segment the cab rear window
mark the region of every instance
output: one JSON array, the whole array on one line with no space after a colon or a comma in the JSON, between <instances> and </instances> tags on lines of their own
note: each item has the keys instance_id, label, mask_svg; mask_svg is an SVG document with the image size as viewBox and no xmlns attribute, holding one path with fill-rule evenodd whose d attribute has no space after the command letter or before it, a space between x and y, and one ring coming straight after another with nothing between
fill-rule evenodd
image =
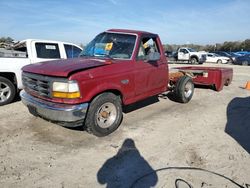
<instances>
[{"instance_id":1,"label":"cab rear window","mask_svg":"<svg viewBox=\"0 0 250 188\"><path fill-rule=\"evenodd\" d=\"M55 59L59 59L60 57L60 53L59 49L58 44L52 43L36 43L35 45L37 53L37 57L40 58Z\"/></svg>"}]
</instances>

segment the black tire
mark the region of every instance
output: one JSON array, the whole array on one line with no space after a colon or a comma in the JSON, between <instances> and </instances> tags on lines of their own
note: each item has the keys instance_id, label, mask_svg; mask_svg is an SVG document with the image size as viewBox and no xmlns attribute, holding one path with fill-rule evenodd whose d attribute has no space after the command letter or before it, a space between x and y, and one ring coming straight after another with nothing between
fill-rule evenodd
<instances>
[{"instance_id":1,"label":"black tire","mask_svg":"<svg viewBox=\"0 0 250 188\"><path fill-rule=\"evenodd\" d=\"M225 86L229 86L231 84L231 80L229 79L228 78L224 84Z\"/></svg>"},{"instance_id":2,"label":"black tire","mask_svg":"<svg viewBox=\"0 0 250 188\"><path fill-rule=\"evenodd\" d=\"M197 64L198 62L197 58L193 57L190 59L191 64Z\"/></svg>"},{"instance_id":3,"label":"black tire","mask_svg":"<svg viewBox=\"0 0 250 188\"><path fill-rule=\"evenodd\" d=\"M222 64L222 60L220 59L218 59L217 62L217 64Z\"/></svg>"},{"instance_id":4,"label":"black tire","mask_svg":"<svg viewBox=\"0 0 250 188\"><path fill-rule=\"evenodd\" d=\"M190 101L193 95L194 91L194 85L192 79L188 76L183 76L177 81L176 86L174 92L175 97L176 101L182 103L186 103Z\"/></svg>"},{"instance_id":5,"label":"black tire","mask_svg":"<svg viewBox=\"0 0 250 188\"><path fill-rule=\"evenodd\" d=\"M9 80L3 77L0 77L0 106L11 103L14 99L16 95L16 88L13 83Z\"/></svg>"},{"instance_id":6,"label":"black tire","mask_svg":"<svg viewBox=\"0 0 250 188\"><path fill-rule=\"evenodd\" d=\"M85 121L85 125L86 131L99 137L102 137L107 135L113 132L118 128L121 123L123 115L122 112L122 106L120 97L115 95L112 93L102 93L93 99L93 100L90 104Z\"/></svg>"},{"instance_id":7,"label":"black tire","mask_svg":"<svg viewBox=\"0 0 250 188\"><path fill-rule=\"evenodd\" d=\"M243 67L244 66L248 66L248 60L247 62L246 60L242 62Z\"/></svg>"}]
</instances>

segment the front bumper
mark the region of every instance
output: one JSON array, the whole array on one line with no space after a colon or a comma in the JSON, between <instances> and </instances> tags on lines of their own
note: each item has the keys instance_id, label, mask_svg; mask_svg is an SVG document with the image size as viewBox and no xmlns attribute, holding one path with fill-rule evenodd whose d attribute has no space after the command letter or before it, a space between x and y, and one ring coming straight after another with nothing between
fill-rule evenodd
<instances>
[{"instance_id":1,"label":"front bumper","mask_svg":"<svg viewBox=\"0 0 250 188\"><path fill-rule=\"evenodd\" d=\"M45 119L53 122L57 122L62 125L64 126L71 127L79 126L84 120L86 115L89 104L90 103L85 103L77 105L61 104L50 102L37 98L34 97L30 95L23 90L20 93L21 98L23 103L28 107L30 113L34 115L35 116L39 116Z\"/></svg>"},{"instance_id":2,"label":"front bumper","mask_svg":"<svg viewBox=\"0 0 250 188\"><path fill-rule=\"evenodd\" d=\"M206 56L202 55L199 59L199 64L203 64L206 60Z\"/></svg>"}]
</instances>

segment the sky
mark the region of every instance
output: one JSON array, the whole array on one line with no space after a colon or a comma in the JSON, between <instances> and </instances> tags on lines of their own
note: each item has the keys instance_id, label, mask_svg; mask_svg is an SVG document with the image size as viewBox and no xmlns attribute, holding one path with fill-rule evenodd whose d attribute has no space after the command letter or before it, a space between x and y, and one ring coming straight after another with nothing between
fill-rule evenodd
<instances>
[{"instance_id":1,"label":"sky","mask_svg":"<svg viewBox=\"0 0 250 188\"><path fill-rule=\"evenodd\" d=\"M0 37L10 37L16 40L21 40L30 38L56 40L68 42L72 42L76 44L86 44L92 40L97 34L111 28L130 29L147 31L159 34L163 44L198 44L202 45L209 44L222 43L226 41L241 41L246 39L250 39L250 0L151 0L67 0L0 0L0 15L1 19L0 26Z\"/></svg>"}]
</instances>

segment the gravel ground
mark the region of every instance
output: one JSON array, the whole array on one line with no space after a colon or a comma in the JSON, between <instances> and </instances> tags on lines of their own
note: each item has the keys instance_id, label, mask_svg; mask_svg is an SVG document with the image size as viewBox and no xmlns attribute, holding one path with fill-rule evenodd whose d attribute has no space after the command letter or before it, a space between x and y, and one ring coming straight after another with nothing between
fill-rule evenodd
<instances>
[{"instance_id":1,"label":"gravel ground","mask_svg":"<svg viewBox=\"0 0 250 188\"><path fill-rule=\"evenodd\" d=\"M123 123L115 133L103 138L98 138L83 131L75 129L68 129L32 116L20 101L0 107L0 187L124 187L164 187L168 188L211 187L217 188L226 187L246 187L250 182L250 91L244 89L246 82L250 80L250 67L226 65L205 64L204 66L211 66L234 67L234 78L232 84L219 92L206 88L196 88L193 98L188 104L182 104L176 103L163 96L156 97L128 108L129 113L124 114ZM139 105L145 105L145 107L136 109ZM172 63L171 67L180 66Z\"/></svg>"}]
</instances>

